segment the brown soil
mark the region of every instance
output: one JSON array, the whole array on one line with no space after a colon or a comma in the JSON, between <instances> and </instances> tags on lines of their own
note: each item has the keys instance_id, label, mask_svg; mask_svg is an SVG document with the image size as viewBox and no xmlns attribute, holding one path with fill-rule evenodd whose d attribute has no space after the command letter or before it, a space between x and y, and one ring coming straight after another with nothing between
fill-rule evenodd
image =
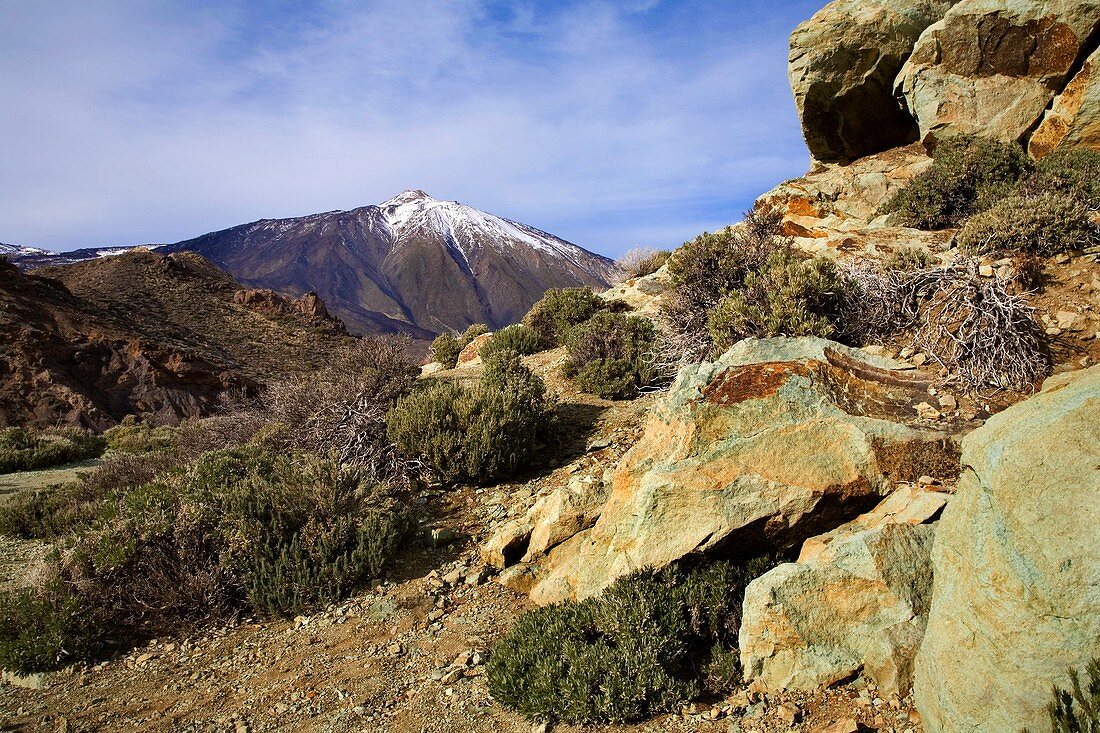
<instances>
[{"instance_id":1,"label":"brown soil","mask_svg":"<svg viewBox=\"0 0 1100 733\"><path fill-rule=\"evenodd\" d=\"M396 733L496 733L532 730L532 723L494 703L489 696L482 660L475 658L458 667L452 663L476 651L485 655L530 604L489 577L479 578L478 548L503 521L523 514L535 500L579 474L600 475L636 441L653 395L626 402L611 402L578 393L556 371L563 354L559 349L527 359L561 396L559 417L575 426L572 443L548 448L544 465L518 481L491 488L428 489L422 496L424 515L433 519L424 529L447 528L459 533L455 542L436 549L415 541L384 581L321 614L289 620L244 619L231 626L157 640L113 660L91 667L79 666L48 676L42 690L0 684L0 729L7 731L392 731ZM915 731L907 705L879 700L872 691L857 685L810 695L788 695L765 698L742 689L725 700L700 701L679 713L628 726L553 726L555 731L756 731L817 730L840 718L855 718L880 730ZM6 542L1 579L17 578L42 546ZM799 722L792 726L783 719L782 702L797 705ZM450 378L474 378L479 371L475 366L442 374Z\"/></svg>"}]
</instances>

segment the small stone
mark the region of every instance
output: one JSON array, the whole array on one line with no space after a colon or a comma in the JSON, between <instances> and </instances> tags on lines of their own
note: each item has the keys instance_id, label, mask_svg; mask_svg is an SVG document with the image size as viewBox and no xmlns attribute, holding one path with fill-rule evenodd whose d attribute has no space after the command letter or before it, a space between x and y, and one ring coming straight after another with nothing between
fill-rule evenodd
<instances>
[{"instance_id":1,"label":"small stone","mask_svg":"<svg viewBox=\"0 0 1100 733\"><path fill-rule=\"evenodd\" d=\"M979 275L982 277L993 277L994 273L994 269L991 265L987 264L983 264L979 266Z\"/></svg>"},{"instance_id":2,"label":"small stone","mask_svg":"<svg viewBox=\"0 0 1100 733\"><path fill-rule=\"evenodd\" d=\"M465 576L465 581L466 585L473 586L478 586L485 582L490 577L490 569L486 566L482 566Z\"/></svg>"},{"instance_id":3,"label":"small stone","mask_svg":"<svg viewBox=\"0 0 1100 733\"><path fill-rule=\"evenodd\" d=\"M834 722L826 727L817 730L815 733L859 733L859 725L854 719L846 718Z\"/></svg>"},{"instance_id":4,"label":"small stone","mask_svg":"<svg viewBox=\"0 0 1100 733\"><path fill-rule=\"evenodd\" d=\"M953 395L947 394L943 394L938 398L939 406L943 409L949 411L954 411L958 406L957 400Z\"/></svg>"},{"instance_id":5,"label":"small stone","mask_svg":"<svg viewBox=\"0 0 1100 733\"><path fill-rule=\"evenodd\" d=\"M885 348L883 345L878 345L874 345L864 346L861 350L865 353L876 356L884 354Z\"/></svg>"},{"instance_id":6,"label":"small stone","mask_svg":"<svg viewBox=\"0 0 1100 733\"><path fill-rule=\"evenodd\" d=\"M447 671L440 680L441 683L445 685L454 683L463 676L463 668L454 668Z\"/></svg>"},{"instance_id":7,"label":"small stone","mask_svg":"<svg viewBox=\"0 0 1100 733\"><path fill-rule=\"evenodd\" d=\"M942 414L936 408L926 402L922 402L916 406L917 416L922 419L934 420L939 418Z\"/></svg>"},{"instance_id":8,"label":"small stone","mask_svg":"<svg viewBox=\"0 0 1100 733\"><path fill-rule=\"evenodd\" d=\"M393 643L386 648L387 653L393 656L400 656L404 653L404 649L402 644L398 643Z\"/></svg>"},{"instance_id":9,"label":"small stone","mask_svg":"<svg viewBox=\"0 0 1100 733\"><path fill-rule=\"evenodd\" d=\"M779 705L774 709L774 713L777 718L790 726L796 723L801 717L801 709L792 703L784 703Z\"/></svg>"},{"instance_id":10,"label":"small stone","mask_svg":"<svg viewBox=\"0 0 1100 733\"><path fill-rule=\"evenodd\" d=\"M487 655L480 651L474 651L470 659L470 663L475 666L479 666L484 665L487 661Z\"/></svg>"},{"instance_id":11,"label":"small stone","mask_svg":"<svg viewBox=\"0 0 1100 733\"><path fill-rule=\"evenodd\" d=\"M1058 311L1055 316L1055 320L1056 326L1064 331L1083 331L1087 322L1081 314L1070 311Z\"/></svg>"},{"instance_id":12,"label":"small stone","mask_svg":"<svg viewBox=\"0 0 1100 733\"><path fill-rule=\"evenodd\" d=\"M445 615L443 609L435 609L429 613L428 616L429 621L437 621Z\"/></svg>"},{"instance_id":13,"label":"small stone","mask_svg":"<svg viewBox=\"0 0 1100 733\"><path fill-rule=\"evenodd\" d=\"M541 722L533 725L531 729L532 733L548 733L549 729L549 722Z\"/></svg>"},{"instance_id":14,"label":"small stone","mask_svg":"<svg viewBox=\"0 0 1100 733\"><path fill-rule=\"evenodd\" d=\"M460 582L465 572L465 568L458 568L446 574L442 577L442 581L448 585L455 585Z\"/></svg>"},{"instance_id":15,"label":"small stone","mask_svg":"<svg viewBox=\"0 0 1100 733\"><path fill-rule=\"evenodd\" d=\"M915 353L909 361L916 366L920 367L927 363L928 359L927 355L923 353Z\"/></svg>"}]
</instances>

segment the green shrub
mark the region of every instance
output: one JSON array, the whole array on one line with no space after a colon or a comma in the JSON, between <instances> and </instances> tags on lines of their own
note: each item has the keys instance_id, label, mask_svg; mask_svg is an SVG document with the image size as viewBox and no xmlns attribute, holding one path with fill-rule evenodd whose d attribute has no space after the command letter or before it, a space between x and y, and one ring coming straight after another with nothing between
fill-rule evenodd
<instances>
[{"instance_id":1,"label":"green shrub","mask_svg":"<svg viewBox=\"0 0 1100 733\"><path fill-rule=\"evenodd\" d=\"M597 312L606 308L606 303L597 295L587 288L549 289L526 315L522 322L538 335L543 349L552 348L563 344L568 331L573 327L591 318Z\"/></svg>"},{"instance_id":2,"label":"green shrub","mask_svg":"<svg viewBox=\"0 0 1100 733\"><path fill-rule=\"evenodd\" d=\"M742 287L748 274L761 268L773 253L790 250L790 239L781 235L782 211L773 207L759 204L746 214L741 226L714 233L705 233L686 243L674 252L667 266L674 286L661 302L663 360L673 364L700 360L714 354L714 345L707 327L709 314L727 294Z\"/></svg>"},{"instance_id":3,"label":"green shrub","mask_svg":"<svg viewBox=\"0 0 1100 733\"><path fill-rule=\"evenodd\" d=\"M507 326L494 334L480 347L479 356L483 361L487 361L497 354L508 351L524 356L539 352L542 347L542 340L537 332L523 323Z\"/></svg>"},{"instance_id":4,"label":"green shrub","mask_svg":"<svg viewBox=\"0 0 1100 733\"><path fill-rule=\"evenodd\" d=\"M463 348L468 345L478 337L490 332L489 327L485 324L472 324L459 336L459 341Z\"/></svg>"},{"instance_id":5,"label":"green shrub","mask_svg":"<svg viewBox=\"0 0 1100 733\"><path fill-rule=\"evenodd\" d=\"M1048 708L1051 725L1050 733L1100 733L1100 661L1094 660L1087 667L1088 682L1084 687L1077 670L1070 670L1070 689L1066 690L1053 687L1053 699Z\"/></svg>"},{"instance_id":6,"label":"green shrub","mask_svg":"<svg viewBox=\"0 0 1100 733\"><path fill-rule=\"evenodd\" d=\"M108 450L113 452L130 453L139 455L169 450L173 448L176 429L169 426L152 427L147 423L138 423L134 416L126 416L121 423L107 430L103 436L106 440Z\"/></svg>"},{"instance_id":7,"label":"green shrub","mask_svg":"<svg viewBox=\"0 0 1100 733\"><path fill-rule=\"evenodd\" d=\"M639 390L657 377L652 363L656 332L650 319L617 313L601 312L585 322L574 327L567 336L566 343L569 355L564 365L564 374L574 378L580 390L608 399L624 399L636 396Z\"/></svg>"},{"instance_id":8,"label":"green shrub","mask_svg":"<svg viewBox=\"0 0 1100 733\"><path fill-rule=\"evenodd\" d=\"M747 274L742 288L729 293L708 317L708 329L717 351L723 351L746 337L797 336L816 336L826 338L833 336L846 284L831 261L818 258L802 260L789 253L779 252L771 256L761 270Z\"/></svg>"},{"instance_id":9,"label":"green shrub","mask_svg":"<svg viewBox=\"0 0 1100 733\"><path fill-rule=\"evenodd\" d=\"M458 357L463 348L459 338L450 333L442 333L431 344L430 351L432 360L441 364L445 369L450 369L456 366Z\"/></svg>"},{"instance_id":10,"label":"green shrub","mask_svg":"<svg viewBox=\"0 0 1100 733\"><path fill-rule=\"evenodd\" d=\"M598 597L546 607L521 616L513 630L494 648L487 670L490 691L495 699L533 720L560 720L568 723L636 721L650 715L668 711L706 691L721 693L740 677L734 649L745 585L775 564L771 559L756 559L742 566L721 562L693 569L673 567L657 572L647 569L620 579Z\"/></svg>"},{"instance_id":11,"label":"green shrub","mask_svg":"<svg viewBox=\"0 0 1100 733\"><path fill-rule=\"evenodd\" d=\"M1071 197L1093 210L1100 209L1100 151L1083 148L1077 148L1055 152L1043 158L1036 166L1034 173L1027 182L1026 187L1027 191L1032 194L1057 193Z\"/></svg>"},{"instance_id":12,"label":"green shrub","mask_svg":"<svg viewBox=\"0 0 1100 733\"><path fill-rule=\"evenodd\" d=\"M407 455L419 460L445 482L469 481L481 482L516 471L529 461L548 426L552 412L552 404L542 380L527 369L514 352L501 352L489 359L480 382L474 387L437 380L399 400L387 419L390 439Z\"/></svg>"},{"instance_id":13,"label":"green shrub","mask_svg":"<svg viewBox=\"0 0 1100 733\"><path fill-rule=\"evenodd\" d=\"M46 579L38 586L0 595L0 664L23 671L57 668L78 660L89 660L153 635L188 627L206 619L227 618L248 608L258 613L291 614L312 610L343 597L356 583L376 575L384 562L394 554L409 525L409 513L388 499L378 486L361 482L356 474L342 471L331 460L281 454L259 444L205 454L186 468L173 470L100 503L102 513L94 528L73 539L65 555L57 554L38 574Z\"/></svg>"},{"instance_id":14,"label":"green shrub","mask_svg":"<svg viewBox=\"0 0 1100 733\"><path fill-rule=\"evenodd\" d=\"M916 247L906 247L892 252L885 263L886 269L904 272L929 268L935 264L935 259L927 252Z\"/></svg>"},{"instance_id":15,"label":"green shrub","mask_svg":"<svg viewBox=\"0 0 1100 733\"><path fill-rule=\"evenodd\" d=\"M1020 145L976 137L960 136L940 142L934 152L932 165L913 179L887 203L883 211L895 213L895 222L901 225L923 229L940 229L957 225L966 218L993 205L997 200L1013 190L1018 181L1030 171L1031 164Z\"/></svg>"},{"instance_id":16,"label":"green shrub","mask_svg":"<svg viewBox=\"0 0 1100 733\"><path fill-rule=\"evenodd\" d=\"M1064 251L1081 249L1100 243L1100 228L1092 221L1088 208L1074 199L1061 194L1046 194L1034 197L1010 197L982 213L972 217L958 235L958 243L961 250L975 254L1023 253L1048 256Z\"/></svg>"},{"instance_id":17,"label":"green shrub","mask_svg":"<svg viewBox=\"0 0 1100 733\"><path fill-rule=\"evenodd\" d=\"M37 470L100 457L106 448L106 440L88 431L76 428L60 428L34 433L21 428L0 429L0 474L30 470Z\"/></svg>"}]
</instances>

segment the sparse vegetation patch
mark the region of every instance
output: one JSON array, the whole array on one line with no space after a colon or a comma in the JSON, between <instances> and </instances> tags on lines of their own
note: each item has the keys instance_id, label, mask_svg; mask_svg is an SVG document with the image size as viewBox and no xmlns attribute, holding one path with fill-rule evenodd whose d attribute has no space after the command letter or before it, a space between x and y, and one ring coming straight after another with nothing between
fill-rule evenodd
<instances>
[{"instance_id":1,"label":"sparse vegetation patch","mask_svg":"<svg viewBox=\"0 0 1100 733\"><path fill-rule=\"evenodd\" d=\"M76 428L60 428L35 432L17 427L0 429L0 474L31 470L38 470L100 457L107 448L107 440L89 431Z\"/></svg>"}]
</instances>

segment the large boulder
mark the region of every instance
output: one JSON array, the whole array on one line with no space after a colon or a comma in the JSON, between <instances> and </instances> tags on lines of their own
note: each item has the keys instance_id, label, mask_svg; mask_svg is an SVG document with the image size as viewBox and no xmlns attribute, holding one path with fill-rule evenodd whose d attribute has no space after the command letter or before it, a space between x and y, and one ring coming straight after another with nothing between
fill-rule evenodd
<instances>
[{"instance_id":1,"label":"large boulder","mask_svg":"<svg viewBox=\"0 0 1100 733\"><path fill-rule=\"evenodd\" d=\"M828 534L807 541L796 563L783 564L751 583L746 590L739 644L745 679L771 690L815 690L861 673L876 683L883 696L903 697L911 687L913 662L923 635L932 588L932 575L929 558L934 534L934 520L947 502L947 494L907 485L898 489L872 511Z\"/></svg>"},{"instance_id":2,"label":"large boulder","mask_svg":"<svg viewBox=\"0 0 1100 733\"><path fill-rule=\"evenodd\" d=\"M1065 685L1067 668L1081 668L1100 651L1100 366L1050 379L1039 394L996 415L963 440L963 471L955 497L942 516L932 553L935 581L927 629L917 660L913 695L928 733L990 733L1049 728L1046 712L1052 683Z\"/></svg>"},{"instance_id":3,"label":"large boulder","mask_svg":"<svg viewBox=\"0 0 1100 733\"><path fill-rule=\"evenodd\" d=\"M919 125L921 137L925 142L960 134L975 134L1010 141L1023 141L1043 116L1052 99L1062 90L1075 67L1090 50L1086 46L1100 22L1100 7L1095 0L961 0L938 22L925 29L898 77L896 86Z\"/></svg>"},{"instance_id":4,"label":"large boulder","mask_svg":"<svg viewBox=\"0 0 1100 733\"><path fill-rule=\"evenodd\" d=\"M1048 110L1042 122L1032 135L1029 142L1029 154L1038 160L1059 149L1075 147L1086 147L1100 150L1100 49L1097 49L1087 60Z\"/></svg>"},{"instance_id":5,"label":"large boulder","mask_svg":"<svg viewBox=\"0 0 1100 733\"><path fill-rule=\"evenodd\" d=\"M596 524L552 549L541 580L530 595L537 604L594 595L620 576L643 567L661 567L696 551L738 554L798 548L805 539L836 527L875 505L892 482L938 472L951 462L951 445L941 440L943 435L904 424L916 416L916 404L927 399L926 384L899 365L820 338L744 340L715 362L683 368L669 393L652 408L642 439L624 456L611 477L610 495Z\"/></svg>"},{"instance_id":6,"label":"large boulder","mask_svg":"<svg viewBox=\"0 0 1100 733\"><path fill-rule=\"evenodd\" d=\"M789 76L807 145L815 160L826 162L847 161L905 144L916 139L917 128L913 119L893 96L894 80L924 29L944 16L956 0L836 0L796 28L790 39Z\"/></svg>"}]
</instances>

